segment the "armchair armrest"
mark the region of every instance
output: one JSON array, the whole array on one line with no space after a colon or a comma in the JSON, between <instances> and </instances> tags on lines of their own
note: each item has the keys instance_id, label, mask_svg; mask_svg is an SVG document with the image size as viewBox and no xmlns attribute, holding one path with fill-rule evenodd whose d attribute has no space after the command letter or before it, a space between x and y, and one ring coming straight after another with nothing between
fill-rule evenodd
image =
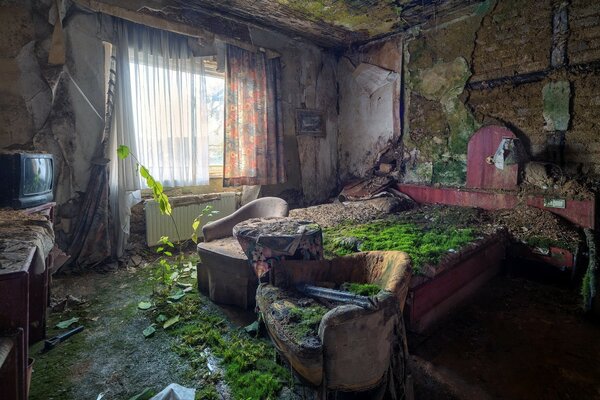
<instances>
[{"instance_id":1,"label":"armchair armrest","mask_svg":"<svg viewBox=\"0 0 600 400\"><path fill-rule=\"evenodd\" d=\"M253 218L266 217L283 217L288 216L289 209L287 203L282 199L274 197L265 197L253 201L243 206L229 216L220 219L206 224L202 229L204 240L207 242L225 237L232 236L233 227L240 222Z\"/></svg>"},{"instance_id":2,"label":"armchair armrest","mask_svg":"<svg viewBox=\"0 0 600 400\"><path fill-rule=\"evenodd\" d=\"M389 367L394 341L394 330L399 317L395 296L388 294L382 297L378 309L370 310L353 305L344 305L336 307L325 314L320 323L318 333L323 345L324 355L324 367L327 384L328 389L347 391L364 390L376 386L380 383Z\"/></svg>"}]
</instances>

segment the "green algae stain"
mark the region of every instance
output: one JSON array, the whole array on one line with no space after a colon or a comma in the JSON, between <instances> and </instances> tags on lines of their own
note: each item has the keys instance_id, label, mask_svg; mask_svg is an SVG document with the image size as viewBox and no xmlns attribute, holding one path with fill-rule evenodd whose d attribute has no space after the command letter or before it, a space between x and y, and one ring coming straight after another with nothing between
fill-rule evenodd
<instances>
[{"instance_id":1,"label":"green algae stain","mask_svg":"<svg viewBox=\"0 0 600 400\"><path fill-rule=\"evenodd\" d=\"M433 163L432 183L442 183L451 186L461 186L466 180L466 157L461 158L444 160L440 160Z\"/></svg>"},{"instance_id":2,"label":"green algae stain","mask_svg":"<svg viewBox=\"0 0 600 400\"><path fill-rule=\"evenodd\" d=\"M284 0L275 0L280 4L284 5L296 11L301 13L310 20L327 22L333 25L340 26L355 31L365 31L372 36L392 31L398 25L402 8L396 4L396 0L379 0L365 4L365 2L354 0L308 0L304 1Z\"/></svg>"},{"instance_id":3,"label":"green algae stain","mask_svg":"<svg viewBox=\"0 0 600 400\"><path fill-rule=\"evenodd\" d=\"M568 130L570 119L570 101L571 93L570 82L564 81L557 82L552 82L545 85L542 90L543 98L543 116L546 124L544 128L548 131L564 131Z\"/></svg>"},{"instance_id":4,"label":"green algae stain","mask_svg":"<svg viewBox=\"0 0 600 400\"><path fill-rule=\"evenodd\" d=\"M466 155L469 141L471 137L481 126L470 111L462 101L455 97L454 97L443 102L443 107L446 113L449 127L449 132L448 145L451 153L457 155L462 154Z\"/></svg>"},{"instance_id":5,"label":"green algae stain","mask_svg":"<svg viewBox=\"0 0 600 400\"><path fill-rule=\"evenodd\" d=\"M459 98L471 74L470 68L466 60L462 57L458 57L450 62L438 62L430 68L417 70L412 72L408 83L411 89L428 100L441 103L448 127L448 137L441 141L432 141L428 143L429 148L423 150L436 155L432 168L432 182L450 185L462 185L466 180L466 155L469 140L481 125L477 121L469 109ZM443 161L441 154L447 155Z\"/></svg>"}]
</instances>

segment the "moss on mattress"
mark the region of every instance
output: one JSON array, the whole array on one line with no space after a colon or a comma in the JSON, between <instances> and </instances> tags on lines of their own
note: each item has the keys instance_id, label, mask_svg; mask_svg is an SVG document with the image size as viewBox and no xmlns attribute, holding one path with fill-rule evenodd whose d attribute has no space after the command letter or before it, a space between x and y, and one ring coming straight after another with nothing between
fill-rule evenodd
<instances>
[{"instance_id":1,"label":"moss on mattress","mask_svg":"<svg viewBox=\"0 0 600 400\"><path fill-rule=\"evenodd\" d=\"M290 333L299 341L309 336L316 336L320 322L323 317L328 311L328 309L318 304L305 307L294 307L289 309Z\"/></svg>"},{"instance_id":2,"label":"moss on mattress","mask_svg":"<svg viewBox=\"0 0 600 400\"><path fill-rule=\"evenodd\" d=\"M421 266L428 264L437 264L443 255L450 250L457 250L461 247L475 240L475 231L471 228L457 228L452 226L429 228L410 223L400 222L393 220L381 220L359 225L343 225L324 229L324 251L327 258L346 255L354 252L376 250L397 250L406 252L411 258L414 272L419 274Z\"/></svg>"},{"instance_id":3,"label":"moss on mattress","mask_svg":"<svg viewBox=\"0 0 600 400\"><path fill-rule=\"evenodd\" d=\"M364 296L374 296L378 294L382 290L379 286L375 284L365 283L349 283L347 282L341 285L341 289L357 295Z\"/></svg>"}]
</instances>

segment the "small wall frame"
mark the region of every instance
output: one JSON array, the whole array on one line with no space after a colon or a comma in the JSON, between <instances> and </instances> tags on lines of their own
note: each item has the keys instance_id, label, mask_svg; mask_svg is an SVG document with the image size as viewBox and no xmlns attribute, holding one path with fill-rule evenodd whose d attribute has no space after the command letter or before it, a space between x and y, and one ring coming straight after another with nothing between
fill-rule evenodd
<instances>
[{"instance_id":1,"label":"small wall frame","mask_svg":"<svg viewBox=\"0 0 600 400\"><path fill-rule=\"evenodd\" d=\"M325 127L323 112L318 110L304 109L296 109L296 134L299 136L315 136L324 137L326 132Z\"/></svg>"}]
</instances>

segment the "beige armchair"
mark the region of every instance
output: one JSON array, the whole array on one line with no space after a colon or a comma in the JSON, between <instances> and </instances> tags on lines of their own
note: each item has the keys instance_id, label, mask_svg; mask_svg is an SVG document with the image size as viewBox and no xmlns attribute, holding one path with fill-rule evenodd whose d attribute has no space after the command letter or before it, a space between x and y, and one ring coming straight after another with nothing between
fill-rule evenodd
<instances>
[{"instance_id":1,"label":"beige armchair","mask_svg":"<svg viewBox=\"0 0 600 400\"><path fill-rule=\"evenodd\" d=\"M284 200L274 197L265 197L253 201L243 206L231 215L207 224L202 229L204 241L198 244L197 249L201 261L197 265L198 286L200 291L208 296L213 302L238 306L244 308L254 307L257 279L252 268L248 265L248 260L237 240L233 237L232 230L235 225L248 219L261 217L282 216L288 216L288 204Z\"/></svg>"},{"instance_id":2,"label":"beige armchair","mask_svg":"<svg viewBox=\"0 0 600 400\"><path fill-rule=\"evenodd\" d=\"M269 334L279 351L305 381L320 388L326 394L330 391L355 391L376 390L379 394L402 391L406 373L407 348L402 315L411 276L410 260L407 254L395 251L375 252L358 253L325 261L302 261L284 260L272 269L272 283L260 285L257 292L257 304L262 315ZM298 285L337 286L345 282L372 283L385 290L368 299L373 304L369 307L362 307L358 305L333 303L320 321L317 336L308 340L299 340L292 327L286 324L286 308L302 307L308 301L295 289Z\"/></svg>"}]
</instances>

